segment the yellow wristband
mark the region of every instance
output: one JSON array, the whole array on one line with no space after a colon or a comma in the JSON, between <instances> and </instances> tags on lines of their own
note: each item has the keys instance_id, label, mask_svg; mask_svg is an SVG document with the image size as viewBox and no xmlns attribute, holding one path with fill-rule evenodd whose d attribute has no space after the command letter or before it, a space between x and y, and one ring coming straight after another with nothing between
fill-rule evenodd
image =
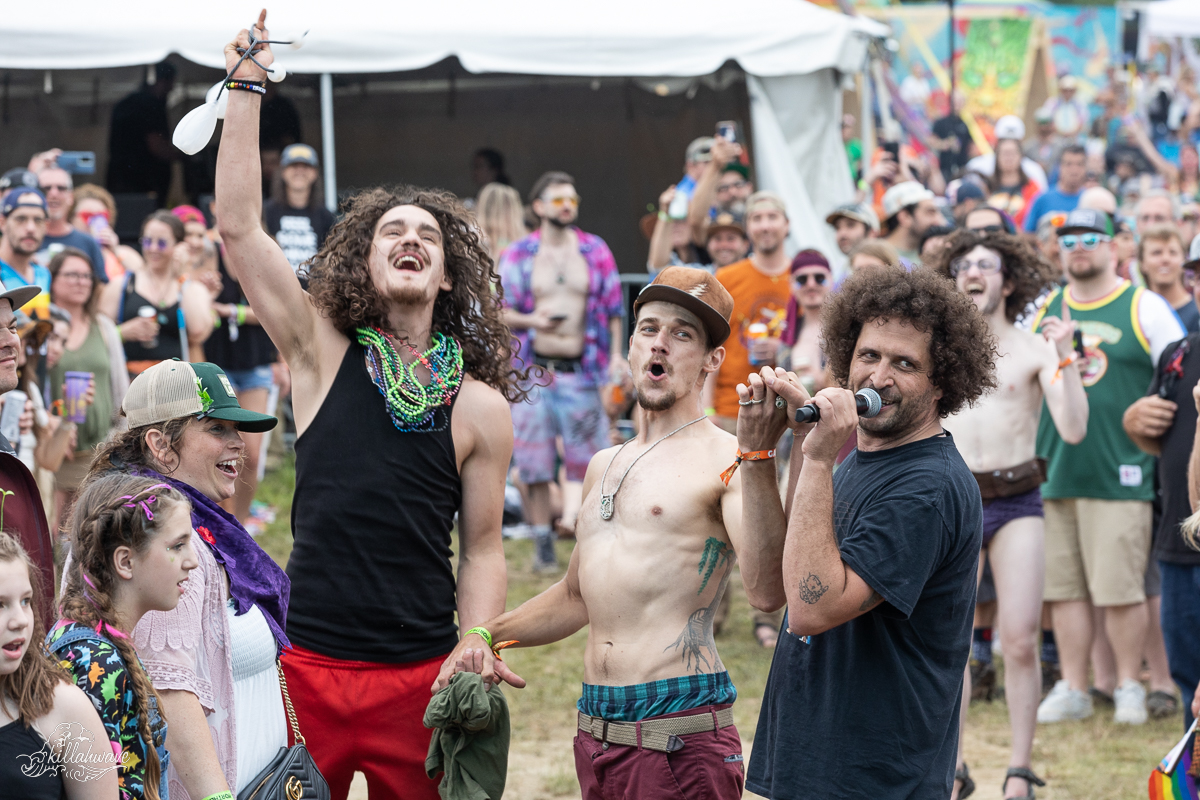
<instances>
[{"instance_id":1,"label":"yellow wristband","mask_svg":"<svg viewBox=\"0 0 1200 800\"><path fill-rule=\"evenodd\" d=\"M223 791L208 796L208 797L203 800L233 800L233 796L231 792L227 791Z\"/></svg>"},{"instance_id":2,"label":"yellow wristband","mask_svg":"<svg viewBox=\"0 0 1200 800\"><path fill-rule=\"evenodd\" d=\"M473 634L477 634L484 639L489 649L492 649L492 637L490 633L487 629L480 626L477 626L467 631L464 636Z\"/></svg>"}]
</instances>

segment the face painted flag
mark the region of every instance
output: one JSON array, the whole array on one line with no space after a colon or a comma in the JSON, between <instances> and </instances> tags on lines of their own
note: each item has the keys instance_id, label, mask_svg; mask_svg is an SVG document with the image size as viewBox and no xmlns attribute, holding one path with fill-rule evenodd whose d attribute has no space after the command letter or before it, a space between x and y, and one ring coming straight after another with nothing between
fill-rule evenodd
<instances>
[{"instance_id":1,"label":"face painted flag","mask_svg":"<svg viewBox=\"0 0 1200 800\"><path fill-rule=\"evenodd\" d=\"M1151 774L1149 781L1149 800L1195 800L1199 797L1196 786L1196 778L1191 775L1194 755L1194 740L1197 724L1195 720L1188 731L1180 741L1164 758Z\"/></svg>"}]
</instances>

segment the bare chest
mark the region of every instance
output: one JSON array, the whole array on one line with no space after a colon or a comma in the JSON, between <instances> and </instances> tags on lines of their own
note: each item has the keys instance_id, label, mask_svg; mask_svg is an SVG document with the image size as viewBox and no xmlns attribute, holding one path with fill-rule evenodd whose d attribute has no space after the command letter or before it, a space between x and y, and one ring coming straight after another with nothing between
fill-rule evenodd
<instances>
[{"instance_id":1,"label":"bare chest","mask_svg":"<svg viewBox=\"0 0 1200 800\"><path fill-rule=\"evenodd\" d=\"M573 295L583 297L587 295L589 287L588 264L576 247L564 248L550 248L542 247L535 257L531 278L531 287L536 298L551 296Z\"/></svg>"}]
</instances>

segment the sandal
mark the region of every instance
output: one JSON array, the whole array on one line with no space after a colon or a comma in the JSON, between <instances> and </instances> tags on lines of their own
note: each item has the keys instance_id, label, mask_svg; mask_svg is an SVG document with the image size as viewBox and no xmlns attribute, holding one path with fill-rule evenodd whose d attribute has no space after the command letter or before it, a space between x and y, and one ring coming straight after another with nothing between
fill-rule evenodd
<instances>
[{"instance_id":1,"label":"sandal","mask_svg":"<svg viewBox=\"0 0 1200 800\"><path fill-rule=\"evenodd\" d=\"M957 796L958 800L964 800L972 794L976 788L975 783L969 774L968 768L965 761L962 766L954 772L954 780L961 783L961 787Z\"/></svg>"},{"instance_id":2,"label":"sandal","mask_svg":"<svg viewBox=\"0 0 1200 800\"><path fill-rule=\"evenodd\" d=\"M1156 719L1174 716L1179 710L1179 705L1175 696L1171 693L1160 690L1155 690L1148 693L1147 698L1147 709L1151 717Z\"/></svg>"},{"instance_id":3,"label":"sandal","mask_svg":"<svg viewBox=\"0 0 1200 800\"><path fill-rule=\"evenodd\" d=\"M755 627L755 635L758 642L761 647L769 649L776 647L778 638L778 633L774 626L766 624L760 624Z\"/></svg>"},{"instance_id":4,"label":"sandal","mask_svg":"<svg viewBox=\"0 0 1200 800\"><path fill-rule=\"evenodd\" d=\"M1039 778L1030 768L1024 767L1012 767L1007 770L1005 779L1002 785L1002 794L1007 786L1007 781L1013 777L1020 778L1026 780L1030 785L1028 794L1023 796L1007 799L1010 800L1035 800L1035 795L1033 786L1043 787L1046 785L1045 781Z\"/></svg>"}]
</instances>

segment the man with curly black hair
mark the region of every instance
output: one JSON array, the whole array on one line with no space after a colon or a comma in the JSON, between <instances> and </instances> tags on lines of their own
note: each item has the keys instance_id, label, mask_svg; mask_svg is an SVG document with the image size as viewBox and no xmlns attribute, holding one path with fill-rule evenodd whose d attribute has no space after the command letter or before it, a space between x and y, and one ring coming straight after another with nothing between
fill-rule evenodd
<instances>
[{"instance_id":1,"label":"man with curly black hair","mask_svg":"<svg viewBox=\"0 0 1200 800\"><path fill-rule=\"evenodd\" d=\"M948 798L955 770L959 706L970 641L982 518L979 488L941 421L995 386L996 341L972 302L934 271L883 267L854 274L828 302L822 316L826 355L835 384L814 396L821 420L796 434L803 456L801 468L792 467L789 491L793 497L782 566L788 613L764 695L746 788L770 798L823 797ZM872 387L883 398L883 410L875 418L859 418L853 392ZM859 445L833 474L836 455L857 426ZM793 405L806 399L784 381L771 387Z\"/></svg>"},{"instance_id":2,"label":"man with curly black hair","mask_svg":"<svg viewBox=\"0 0 1200 800\"><path fill-rule=\"evenodd\" d=\"M511 363L511 334L501 319L496 274L468 214L448 192L410 188L368 190L353 197L314 260L306 293L278 244L262 229L258 121L264 71L247 59L238 67L230 86L216 176L218 216L229 264L261 323L292 369L298 438L292 519L295 544L287 568L293 587L286 629L293 646L282 658L301 730L334 798L345 798L355 770L364 772L372 795L436 799L438 786L424 774L431 733L421 719L442 660L459 642L455 621L466 630L505 610L506 569L500 531L505 478L514 442L508 401L522 397ZM250 41L245 29L225 49L227 68L232 70ZM457 513L460 558L457 580L451 565L451 530ZM266 67L273 59L268 48L255 56ZM255 27L266 40L264 10Z\"/></svg>"},{"instance_id":3,"label":"man with curly black hair","mask_svg":"<svg viewBox=\"0 0 1200 800\"><path fill-rule=\"evenodd\" d=\"M948 418L945 423L978 483L983 502L983 549L979 558L981 576L985 558L990 560L999 608L1000 637L1004 644L1005 688L1012 729L1012 756L1004 787L1006 797L1028 797L1040 779L1031 772L1031 755L1041 683L1037 652L1045 562L1043 513L1040 486L1045 477L1044 463L1035 457L1036 440L1043 399L1063 440L1077 445L1087 433L1088 404L1075 359L1070 312L1044 318L1039 336L1014 325L1029 303L1053 283L1049 267L1021 238L1001 232L965 230L955 233L928 267L954 281L958 289L973 300L998 341L997 380L1003 389ZM964 764L960 766L960 798L965 794L970 779ZM975 632L980 648L991 652L982 627Z\"/></svg>"}]
</instances>

